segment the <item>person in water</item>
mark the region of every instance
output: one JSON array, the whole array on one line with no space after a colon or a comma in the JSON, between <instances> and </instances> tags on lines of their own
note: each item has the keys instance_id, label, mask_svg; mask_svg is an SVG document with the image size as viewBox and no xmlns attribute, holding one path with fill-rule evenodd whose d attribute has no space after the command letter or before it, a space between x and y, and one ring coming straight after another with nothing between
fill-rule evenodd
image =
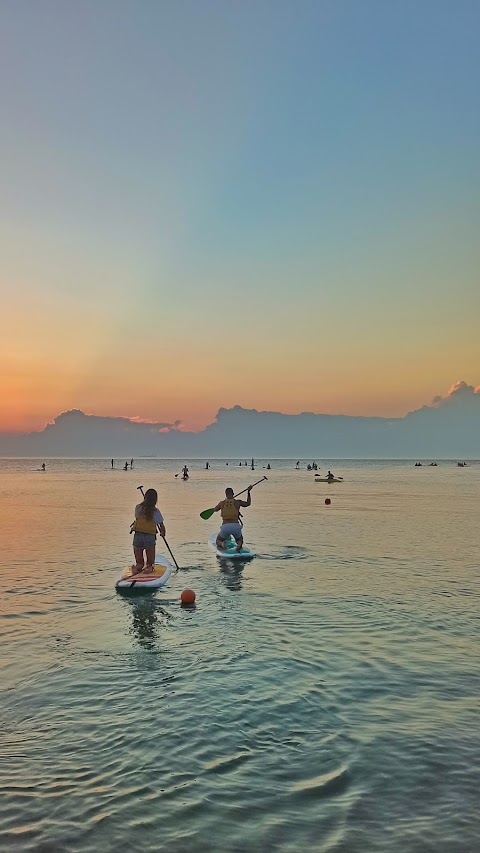
<instances>
[{"instance_id":1,"label":"person in water","mask_svg":"<svg viewBox=\"0 0 480 853\"><path fill-rule=\"evenodd\" d=\"M188 479L189 475L189 470L187 466L188 465L185 465L182 470L182 473L183 479Z\"/></svg>"},{"instance_id":2,"label":"person in water","mask_svg":"<svg viewBox=\"0 0 480 853\"><path fill-rule=\"evenodd\" d=\"M332 480L336 478L335 477L330 470L328 470L327 477L328 480Z\"/></svg>"},{"instance_id":3,"label":"person in water","mask_svg":"<svg viewBox=\"0 0 480 853\"><path fill-rule=\"evenodd\" d=\"M128 462L125 462L124 469L126 472L128 469Z\"/></svg>"},{"instance_id":4,"label":"person in water","mask_svg":"<svg viewBox=\"0 0 480 853\"><path fill-rule=\"evenodd\" d=\"M243 542L242 527L240 523L240 507L247 507L251 505L251 490L252 486L249 486L247 500L243 501L234 498L234 493L232 488L228 488L224 491L226 496L224 500L220 501L214 509L214 512L220 511L222 518L222 524L216 539L216 545L219 550L225 550L225 541L231 536L235 539L238 552L243 548Z\"/></svg>"},{"instance_id":5,"label":"person in water","mask_svg":"<svg viewBox=\"0 0 480 853\"><path fill-rule=\"evenodd\" d=\"M114 466L114 459L111 459L111 467L113 470Z\"/></svg>"},{"instance_id":6,"label":"person in water","mask_svg":"<svg viewBox=\"0 0 480 853\"><path fill-rule=\"evenodd\" d=\"M156 490L150 488L145 493L143 501L135 507L135 520L131 527L134 533L133 548L136 563L132 567L132 575L143 571L152 573L155 559L157 527L161 536L165 538L166 530L162 514L157 507L158 496Z\"/></svg>"},{"instance_id":7,"label":"person in water","mask_svg":"<svg viewBox=\"0 0 480 853\"><path fill-rule=\"evenodd\" d=\"M46 470L46 466L45 463L42 463L41 469L43 470L41 471L45 471Z\"/></svg>"},{"instance_id":8,"label":"person in water","mask_svg":"<svg viewBox=\"0 0 480 853\"><path fill-rule=\"evenodd\" d=\"M207 460L205 467L206 470L209 470L209 463Z\"/></svg>"}]
</instances>

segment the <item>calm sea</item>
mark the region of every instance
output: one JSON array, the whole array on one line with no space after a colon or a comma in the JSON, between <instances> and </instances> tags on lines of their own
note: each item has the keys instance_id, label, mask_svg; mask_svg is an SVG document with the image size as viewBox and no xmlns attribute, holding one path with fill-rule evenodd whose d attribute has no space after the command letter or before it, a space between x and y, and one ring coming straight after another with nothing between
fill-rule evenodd
<instances>
[{"instance_id":1,"label":"calm sea","mask_svg":"<svg viewBox=\"0 0 480 853\"><path fill-rule=\"evenodd\" d=\"M478 805L480 755L479 664L480 462L459 469L454 461L414 469L412 461L321 461L345 479L340 485L315 483L313 473L294 469L295 460L260 462L254 473L234 460L211 460L211 471L193 459L188 483L174 477L185 461L137 460L133 471L110 470L110 460L46 460L46 473L36 470L44 460L0 460L1 575L0 620L1 648L0 850L42 853L144 851L179 853L270 851L461 853L479 850L480 823ZM146 596L119 596L113 584L131 557L130 524L140 485L157 489L171 547L181 568L165 589ZM238 491L265 474L269 479L254 489L252 507L245 511L245 542L259 554L250 564L219 563L207 543L216 521L202 522L198 513L220 500L227 484ZM194 609L180 607L180 591L188 586L198 594Z\"/></svg>"}]
</instances>

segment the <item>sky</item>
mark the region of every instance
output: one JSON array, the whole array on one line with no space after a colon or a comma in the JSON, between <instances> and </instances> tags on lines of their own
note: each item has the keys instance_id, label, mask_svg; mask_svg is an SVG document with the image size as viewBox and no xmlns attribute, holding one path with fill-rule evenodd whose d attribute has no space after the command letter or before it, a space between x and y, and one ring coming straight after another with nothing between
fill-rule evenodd
<instances>
[{"instance_id":1,"label":"sky","mask_svg":"<svg viewBox=\"0 0 480 853\"><path fill-rule=\"evenodd\" d=\"M60 412L77 407L90 414L182 423L197 430L213 420L218 408L238 405L265 410L400 416L442 394L457 380L480 383L480 239L480 56L478 45L480 6L476 0L239 0L21 0L0 0L0 288L2 296L0 351L0 431L40 430Z\"/></svg>"}]
</instances>

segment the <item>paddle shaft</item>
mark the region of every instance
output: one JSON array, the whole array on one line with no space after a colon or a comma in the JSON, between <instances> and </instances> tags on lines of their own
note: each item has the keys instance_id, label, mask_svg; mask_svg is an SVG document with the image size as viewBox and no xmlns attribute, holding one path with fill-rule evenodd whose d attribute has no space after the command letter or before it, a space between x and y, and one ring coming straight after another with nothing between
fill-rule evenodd
<instances>
[{"instance_id":1,"label":"paddle shaft","mask_svg":"<svg viewBox=\"0 0 480 853\"><path fill-rule=\"evenodd\" d=\"M255 486L264 481L268 479L265 475L262 479L253 484L234 496L234 498L238 497L242 494L250 490Z\"/></svg>"},{"instance_id":2,"label":"paddle shaft","mask_svg":"<svg viewBox=\"0 0 480 853\"><path fill-rule=\"evenodd\" d=\"M178 571L179 567L167 541L165 537L160 533L171 556L176 567L176 571Z\"/></svg>"}]
</instances>

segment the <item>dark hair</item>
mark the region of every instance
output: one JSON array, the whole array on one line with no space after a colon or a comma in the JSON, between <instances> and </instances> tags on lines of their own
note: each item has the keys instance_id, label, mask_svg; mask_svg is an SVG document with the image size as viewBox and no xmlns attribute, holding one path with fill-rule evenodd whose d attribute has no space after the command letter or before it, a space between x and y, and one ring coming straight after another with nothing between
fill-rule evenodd
<instances>
[{"instance_id":1,"label":"dark hair","mask_svg":"<svg viewBox=\"0 0 480 853\"><path fill-rule=\"evenodd\" d=\"M144 498L140 506L141 507L140 512L147 520L153 520L154 510L157 503L158 497L156 490L152 489L148 489L145 493Z\"/></svg>"},{"instance_id":2,"label":"dark hair","mask_svg":"<svg viewBox=\"0 0 480 853\"><path fill-rule=\"evenodd\" d=\"M225 490L226 497L229 499L233 498L234 494L233 489L229 487Z\"/></svg>"}]
</instances>

